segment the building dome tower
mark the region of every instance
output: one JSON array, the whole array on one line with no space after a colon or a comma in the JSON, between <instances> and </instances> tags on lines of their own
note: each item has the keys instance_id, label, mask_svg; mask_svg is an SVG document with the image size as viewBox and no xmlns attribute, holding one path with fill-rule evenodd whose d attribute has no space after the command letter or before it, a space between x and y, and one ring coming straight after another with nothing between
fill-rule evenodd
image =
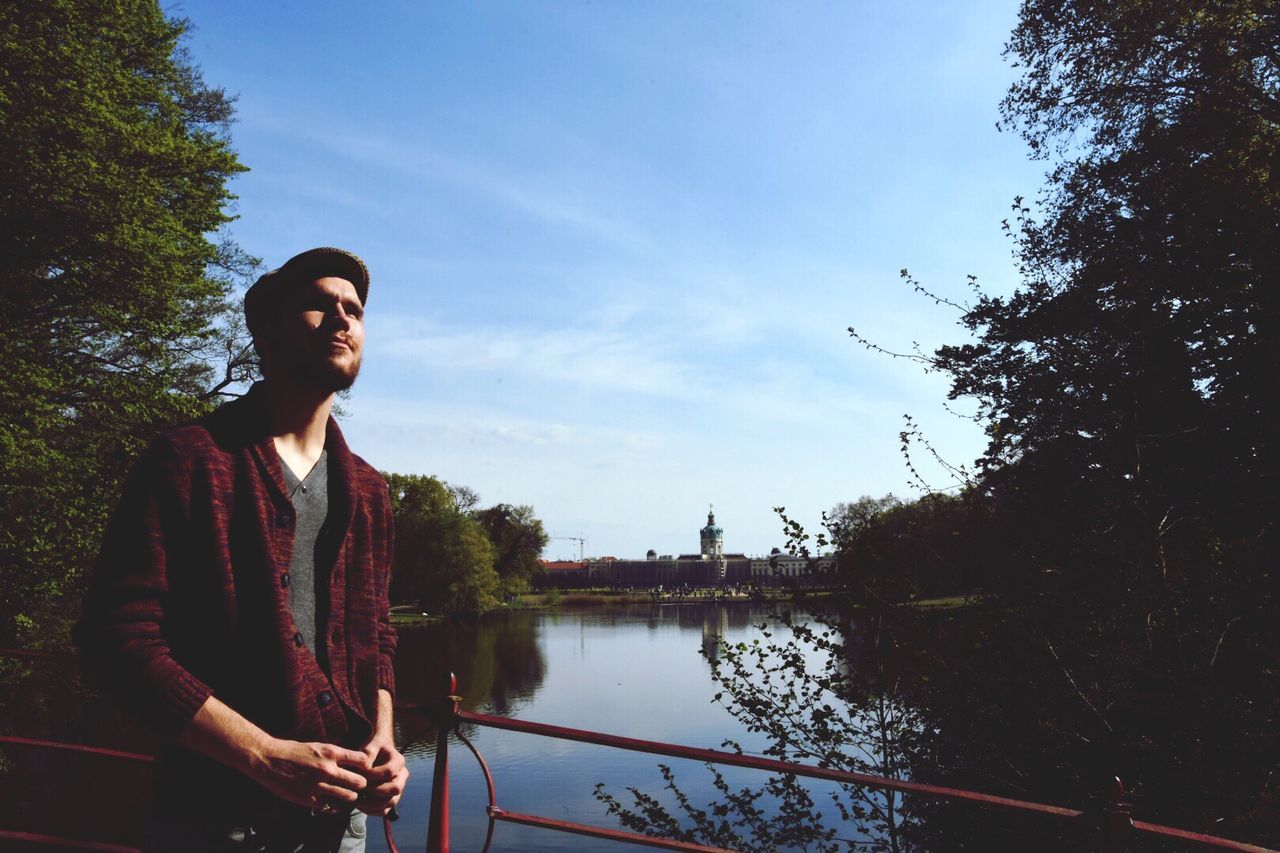
<instances>
[{"instance_id":1,"label":"building dome tower","mask_svg":"<svg viewBox=\"0 0 1280 853\"><path fill-rule=\"evenodd\" d=\"M713 558L718 559L723 557L723 530L715 522L713 507L709 507L707 525L701 529L700 534L701 547L700 552L703 558Z\"/></svg>"}]
</instances>

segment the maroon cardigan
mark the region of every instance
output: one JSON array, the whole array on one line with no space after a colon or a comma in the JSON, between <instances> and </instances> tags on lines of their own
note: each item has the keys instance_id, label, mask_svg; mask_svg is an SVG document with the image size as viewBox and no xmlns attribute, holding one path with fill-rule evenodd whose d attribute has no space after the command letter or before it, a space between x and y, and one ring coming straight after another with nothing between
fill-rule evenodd
<instances>
[{"instance_id":1,"label":"maroon cardigan","mask_svg":"<svg viewBox=\"0 0 1280 853\"><path fill-rule=\"evenodd\" d=\"M333 418L328 421L329 513L318 545L317 576L328 580L328 595L319 594L317 652L312 653L293 624L286 579L293 545L295 517L273 442L266 429L265 388L256 385L245 398L226 404L209 416L160 436L134 468L107 533L75 637L90 679L166 734L175 736L211 694L274 736L360 747L372 732L379 688L395 693L392 660L396 642L389 618L388 593L393 540L393 523L386 483L374 468L350 452ZM183 775L227 775L194 756L179 754L176 764L187 768Z\"/></svg>"}]
</instances>

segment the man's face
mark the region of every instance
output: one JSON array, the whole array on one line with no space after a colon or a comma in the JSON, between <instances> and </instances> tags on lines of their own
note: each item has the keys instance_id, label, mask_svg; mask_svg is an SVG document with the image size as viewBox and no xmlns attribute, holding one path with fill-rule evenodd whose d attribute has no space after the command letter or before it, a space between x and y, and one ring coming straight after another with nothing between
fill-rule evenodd
<instances>
[{"instance_id":1,"label":"man's face","mask_svg":"<svg viewBox=\"0 0 1280 853\"><path fill-rule=\"evenodd\" d=\"M363 308L353 283L343 278L327 277L295 286L282 300L274 329L270 333L266 356L272 371L299 383L329 392L346 390L354 382L360 367L364 339Z\"/></svg>"}]
</instances>

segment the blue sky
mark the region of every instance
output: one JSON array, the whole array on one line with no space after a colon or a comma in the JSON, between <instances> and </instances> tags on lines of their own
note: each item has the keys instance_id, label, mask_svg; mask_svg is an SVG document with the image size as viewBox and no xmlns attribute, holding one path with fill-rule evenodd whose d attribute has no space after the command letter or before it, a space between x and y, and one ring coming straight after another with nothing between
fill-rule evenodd
<instances>
[{"instance_id":1,"label":"blue sky","mask_svg":"<svg viewBox=\"0 0 1280 853\"><path fill-rule=\"evenodd\" d=\"M997 105L1014 74L999 54L1017 14L1014 2L870 3L584 2L348 4L190 0L166 8L196 24L188 46L209 82L239 96L233 144L251 171L235 181L238 219L229 230L243 248L273 266L311 245L339 245L363 255L372 271L365 368L348 404L344 428L355 450L380 469L436 476L477 489L484 503L531 503L553 536L585 536L588 554L624 556L692 551L711 502L729 550L760 554L783 541L774 505L816 527L823 510L863 494L913 496L897 447L904 414L910 413L949 459L970 463L983 445L979 429L944 410L946 379L862 350L845 332L850 324L891 349L964 340L954 313L911 293L897 277L904 266L931 288L963 300L970 272L989 290L1007 292L1017 281L1000 223L1015 195L1035 196L1044 171L1014 134L996 131ZM546 556L576 556L576 543L554 539ZM925 464L929 482L946 487L951 479Z\"/></svg>"}]
</instances>

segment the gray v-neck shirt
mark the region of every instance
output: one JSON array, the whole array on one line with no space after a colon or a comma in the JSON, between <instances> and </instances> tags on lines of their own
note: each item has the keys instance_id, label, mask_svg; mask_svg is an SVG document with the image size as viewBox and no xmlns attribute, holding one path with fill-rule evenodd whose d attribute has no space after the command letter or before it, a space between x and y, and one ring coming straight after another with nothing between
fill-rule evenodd
<instances>
[{"instance_id":1,"label":"gray v-neck shirt","mask_svg":"<svg viewBox=\"0 0 1280 853\"><path fill-rule=\"evenodd\" d=\"M321 457L301 481L285 463L281 465L296 515L294 545L290 564L288 585L290 604L294 622L309 648L316 654L316 642L323 617L317 610L325 592L320 589L323 579L316 570L319 563L317 547L328 513L327 462L327 451L322 451Z\"/></svg>"}]
</instances>

